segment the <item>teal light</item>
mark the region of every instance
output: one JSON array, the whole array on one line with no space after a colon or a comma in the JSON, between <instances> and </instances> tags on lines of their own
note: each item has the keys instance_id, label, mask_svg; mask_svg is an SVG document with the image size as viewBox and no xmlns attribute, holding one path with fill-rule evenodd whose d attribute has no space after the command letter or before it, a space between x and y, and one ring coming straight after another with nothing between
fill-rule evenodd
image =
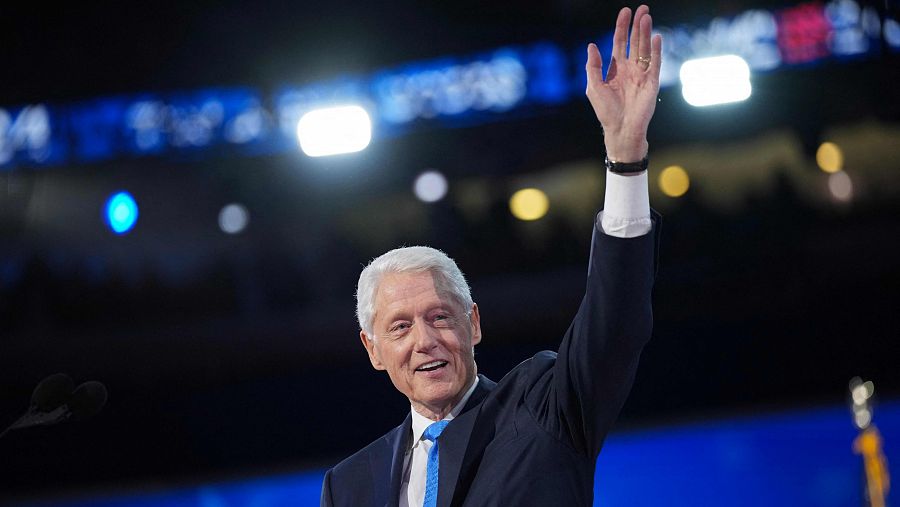
<instances>
[{"instance_id":1,"label":"teal light","mask_svg":"<svg viewBox=\"0 0 900 507\"><path fill-rule=\"evenodd\" d=\"M114 194L109 198L106 204L106 221L112 231L117 234L123 234L132 229L138 217L138 207L133 197L127 192L122 191Z\"/></svg>"}]
</instances>

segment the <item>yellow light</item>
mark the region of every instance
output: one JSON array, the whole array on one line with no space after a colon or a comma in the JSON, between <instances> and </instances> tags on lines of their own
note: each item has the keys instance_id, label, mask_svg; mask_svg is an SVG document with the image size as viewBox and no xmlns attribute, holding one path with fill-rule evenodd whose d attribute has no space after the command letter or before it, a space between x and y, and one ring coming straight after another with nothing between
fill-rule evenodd
<instances>
[{"instance_id":1,"label":"yellow light","mask_svg":"<svg viewBox=\"0 0 900 507\"><path fill-rule=\"evenodd\" d=\"M664 194L670 197L680 197L686 193L690 185L690 179L685 169L679 166L669 166L660 173L658 180L659 187Z\"/></svg>"},{"instance_id":2,"label":"yellow light","mask_svg":"<svg viewBox=\"0 0 900 507\"><path fill-rule=\"evenodd\" d=\"M515 192L511 198L509 204L510 209L513 215L520 220L529 221L537 220L543 217L547 212L549 208L549 200L545 193L538 189L534 188L526 188Z\"/></svg>"},{"instance_id":3,"label":"yellow light","mask_svg":"<svg viewBox=\"0 0 900 507\"><path fill-rule=\"evenodd\" d=\"M822 171L829 173L836 173L842 170L843 166L843 155L841 149L835 144L831 142L824 142L819 147L816 154L816 160L819 167Z\"/></svg>"}]
</instances>

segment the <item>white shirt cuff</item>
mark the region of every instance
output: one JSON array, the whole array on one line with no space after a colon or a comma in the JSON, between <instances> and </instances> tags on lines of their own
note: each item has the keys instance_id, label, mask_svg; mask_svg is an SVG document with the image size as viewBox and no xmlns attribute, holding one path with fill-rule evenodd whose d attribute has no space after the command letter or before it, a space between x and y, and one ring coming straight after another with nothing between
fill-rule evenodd
<instances>
[{"instance_id":1,"label":"white shirt cuff","mask_svg":"<svg viewBox=\"0 0 900 507\"><path fill-rule=\"evenodd\" d=\"M632 175L622 175L607 171L604 209L600 213L598 218L602 231L609 235L624 238L641 236L649 232L652 227L650 215L647 171Z\"/></svg>"}]
</instances>

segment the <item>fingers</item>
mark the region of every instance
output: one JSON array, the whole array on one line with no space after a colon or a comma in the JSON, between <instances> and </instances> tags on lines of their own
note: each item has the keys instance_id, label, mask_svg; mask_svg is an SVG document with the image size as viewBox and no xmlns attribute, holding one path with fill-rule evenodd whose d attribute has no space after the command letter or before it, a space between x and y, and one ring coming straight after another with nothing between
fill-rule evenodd
<instances>
[{"instance_id":1,"label":"fingers","mask_svg":"<svg viewBox=\"0 0 900 507\"><path fill-rule=\"evenodd\" d=\"M651 57L649 70L658 84L662 60L661 51L662 53L662 36L658 34L652 39L651 48Z\"/></svg>"},{"instance_id":2,"label":"fingers","mask_svg":"<svg viewBox=\"0 0 900 507\"><path fill-rule=\"evenodd\" d=\"M632 19L630 8L624 7L619 11L613 36L612 58L607 78L611 80L616 72L617 63L627 60L637 63L645 70L650 70L658 77L661 66L661 36L652 37L652 19L647 5L640 5L635 11ZM591 43L588 48L588 62L586 66L588 73L588 84L604 82L602 78L602 59L596 46ZM631 28L629 37L629 23Z\"/></svg>"},{"instance_id":3,"label":"fingers","mask_svg":"<svg viewBox=\"0 0 900 507\"><path fill-rule=\"evenodd\" d=\"M619 12L616 23L613 39L612 58L623 61L627 58L626 51L628 36L628 27L631 16L631 11L628 7L624 7Z\"/></svg>"},{"instance_id":4,"label":"fingers","mask_svg":"<svg viewBox=\"0 0 900 507\"><path fill-rule=\"evenodd\" d=\"M638 52L644 34L649 33L644 31L643 19L649 14L649 7L645 5L640 5L635 12L632 22L630 41L628 55L629 59L636 62L638 55L645 56L647 54ZM647 37L649 43L649 34Z\"/></svg>"},{"instance_id":5,"label":"fingers","mask_svg":"<svg viewBox=\"0 0 900 507\"><path fill-rule=\"evenodd\" d=\"M586 70L588 83L588 87L598 84L603 82L602 67L602 57L596 44L590 43L587 48L588 58L587 56Z\"/></svg>"},{"instance_id":6,"label":"fingers","mask_svg":"<svg viewBox=\"0 0 900 507\"><path fill-rule=\"evenodd\" d=\"M631 56L636 60L640 57L645 60L648 56L652 58L651 51L652 17L648 14L641 17L640 22L639 35L638 40L636 45L632 45Z\"/></svg>"}]
</instances>

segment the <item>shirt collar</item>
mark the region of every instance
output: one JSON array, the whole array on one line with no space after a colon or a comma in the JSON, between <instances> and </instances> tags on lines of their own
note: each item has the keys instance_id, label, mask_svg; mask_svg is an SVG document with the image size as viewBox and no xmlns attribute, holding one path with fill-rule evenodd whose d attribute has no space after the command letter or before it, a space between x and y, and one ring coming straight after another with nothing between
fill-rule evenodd
<instances>
[{"instance_id":1,"label":"shirt collar","mask_svg":"<svg viewBox=\"0 0 900 507\"><path fill-rule=\"evenodd\" d=\"M411 425L413 435L411 447L415 447L420 440L425 430L430 424L436 422L418 413L415 409L411 407L411 414L412 418ZM452 408L450 412L443 420L449 421L458 416L471 396L479 382L480 378L476 375L475 380L459 402Z\"/></svg>"}]
</instances>

